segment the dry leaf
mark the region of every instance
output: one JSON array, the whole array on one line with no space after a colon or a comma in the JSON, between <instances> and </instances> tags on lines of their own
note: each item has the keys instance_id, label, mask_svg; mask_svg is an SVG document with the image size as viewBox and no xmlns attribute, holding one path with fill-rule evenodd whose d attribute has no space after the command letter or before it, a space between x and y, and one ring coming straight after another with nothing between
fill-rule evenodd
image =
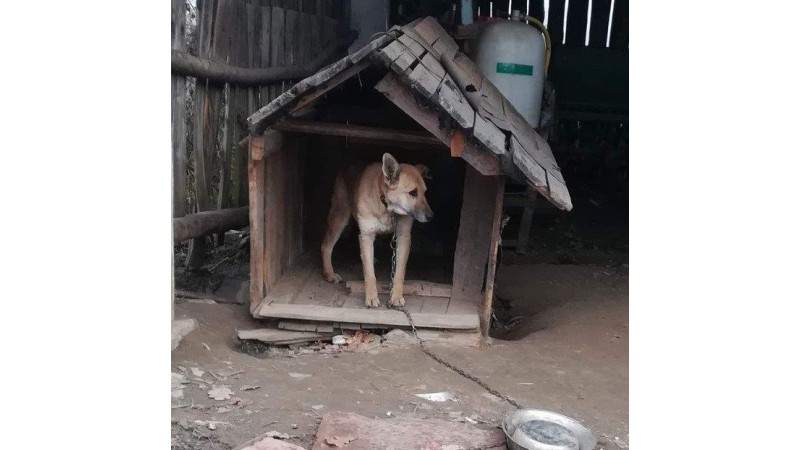
<instances>
[{"instance_id":1,"label":"dry leaf","mask_svg":"<svg viewBox=\"0 0 800 450\"><path fill-rule=\"evenodd\" d=\"M191 370L192 374L199 378L201 378L204 374L205 372L196 367L192 367Z\"/></svg>"},{"instance_id":2,"label":"dry leaf","mask_svg":"<svg viewBox=\"0 0 800 450\"><path fill-rule=\"evenodd\" d=\"M353 351L357 349L360 344L365 343L370 343L374 341L374 337L371 333L361 330L357 330L353 336L347 339L347 343L346 350Z\"/></svg>"},{"instance_id":3,"label":"dry leaf","mask_svg":"<svg viewBox=\"0 0 800 450\"><path fill-rule=\"evenodd\" d=\"M330 437L326 437L325 442L327 445L332 446L339 448L343 447L358 438L351 436L337 436Z\"/></svg>"},{"instance_id":4,"label":"dry leaf","mask_svg":"<svg viewBox=\"0 0 800 450\"><path fill-rule=\"evenodd\" d=\"M209 397L215 400L226 400L230 398L233 393L228 387L215 387L208 391Z\"/></svg>"},{"instance_id":5,"label":"dry leaf","mask_svg":"<svg viewBox=\"0 0 800 450\"><path fill-rule=\"evenodd\" d=\"M244 386L241 386L240 390L243 391L255 390L260 388L260 386L242 385Z\"/></svg>"}]
</instances>

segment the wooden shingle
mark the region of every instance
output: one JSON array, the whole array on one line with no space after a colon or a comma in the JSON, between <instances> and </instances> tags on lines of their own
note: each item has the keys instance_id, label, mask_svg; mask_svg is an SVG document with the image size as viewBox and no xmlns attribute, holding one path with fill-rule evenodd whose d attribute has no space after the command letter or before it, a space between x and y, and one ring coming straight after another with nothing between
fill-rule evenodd
<instances>
[{"instance_id":1,"label":"wooden shingle","mask_svg":"<svg viewBox=\"0 0 800 450\"><path fill-rule=\"evenodd\" d=\"M434 96L435 100L446 112L450 114L457 123L464 129L469 129L473 128L475 112L467 102L466 99L454 82L448 75L443 80L439 87L436 96Z\"/></svg>"}]
</instances>

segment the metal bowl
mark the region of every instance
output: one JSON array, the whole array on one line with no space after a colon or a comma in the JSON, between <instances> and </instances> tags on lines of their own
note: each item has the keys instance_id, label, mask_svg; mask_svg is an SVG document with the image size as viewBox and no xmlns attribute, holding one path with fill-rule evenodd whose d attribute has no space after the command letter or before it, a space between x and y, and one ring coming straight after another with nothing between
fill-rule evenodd
<instances>
[{"instance_id":1,"label":"metal bowl","mask_svg":"<svg viewBox=\"0 0 800 450\"><path fill-rule=\"evenodd\" d=\"M596 444L596 440L589 430L575 420L557 413L541 410L528 409L514 411L505 417L502 423L502 428L506 436L506 442L510 450L592 450Z\"/></svg>"}]
</instances>

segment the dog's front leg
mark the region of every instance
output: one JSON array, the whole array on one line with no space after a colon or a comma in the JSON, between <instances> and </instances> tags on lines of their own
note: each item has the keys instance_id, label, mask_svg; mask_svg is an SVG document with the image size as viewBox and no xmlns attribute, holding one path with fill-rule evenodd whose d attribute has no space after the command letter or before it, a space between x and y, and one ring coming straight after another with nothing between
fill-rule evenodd
<instances>
[{"instance_id":1,"label":"dog's front leg","mask_svg":"<svg viewBox=\"0 0 800 450\"><path fill-rule=\"evenodd\" d=\"M359 236L361 257L364 275L364 281L366 297L365 301L366 307L378 307L380 304L378 296L376 280L374 268L374 244L375 234L361 234Z\"/></svg>"},{"instance_id":2,"label":"dog's front leg","mask_svg":"<svg viewBox=\"0 0 800 450\"><path fill-rule=\"evenodd\" d=\"M411 230L413 222L413 217L409 216L404 216L397 221L396 230L396 251L395 272L393 280L390 301L390 306L405 306L405 301L403 295L403 288L407 263L411 245Z\"/></svg>"}]
</instances>

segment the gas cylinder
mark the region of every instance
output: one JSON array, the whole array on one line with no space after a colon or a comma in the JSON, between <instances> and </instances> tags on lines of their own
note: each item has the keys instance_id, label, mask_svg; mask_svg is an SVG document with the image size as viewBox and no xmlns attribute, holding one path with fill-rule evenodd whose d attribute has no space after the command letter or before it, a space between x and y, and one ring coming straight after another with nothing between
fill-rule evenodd
<instances>
[{"instance_id":1,"label":"gas cylinder","mask_svg":"<svg viewBox=\"0 0 800 450\"><path fill-rule=\"evenodd\" d=\"M522 21L519 11L513 11L511 20L500 20L487 25L478 39L475 55L476 62L483 75L493 83L531 126L535 127L539 125L545 76L545 40L540 31Z\"/></svg>"}]
</instances>

